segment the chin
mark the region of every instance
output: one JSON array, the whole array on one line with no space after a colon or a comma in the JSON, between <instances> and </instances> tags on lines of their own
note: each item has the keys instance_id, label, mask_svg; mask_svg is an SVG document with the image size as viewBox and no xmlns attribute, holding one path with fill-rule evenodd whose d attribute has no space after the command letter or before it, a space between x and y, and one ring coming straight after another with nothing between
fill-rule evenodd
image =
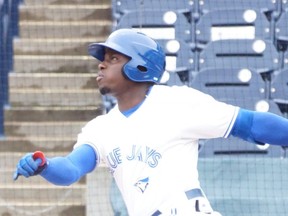
<instances>
[{"instance_id":1,"label":"chin","mask_svg":"<svg viewBox=\"0 0 288 216\"><path fill-rule=\"evenodd\" d=\"M101 87L103 88L99 88L100 94L105 95L110 93L110 89L105 87Z\"/></svg>"}]
</instances>

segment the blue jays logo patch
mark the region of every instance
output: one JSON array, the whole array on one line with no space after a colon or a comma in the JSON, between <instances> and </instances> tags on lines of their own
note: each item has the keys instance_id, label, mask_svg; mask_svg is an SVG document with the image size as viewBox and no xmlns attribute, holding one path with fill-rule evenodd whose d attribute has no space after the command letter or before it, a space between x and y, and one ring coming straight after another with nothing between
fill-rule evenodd
<instances>
[{"instance_id":1,"label":"blue jays logo patch","mask_svg":"<svg viewBox=\"0 0 288 216\"><path fill-rule=\"evenodd\" d=\"M137 181L134 185L136 187L143 193L144 193L149 184L149 177L146 177L148 178L141 179Z\"/></svg>"}]
</instances>

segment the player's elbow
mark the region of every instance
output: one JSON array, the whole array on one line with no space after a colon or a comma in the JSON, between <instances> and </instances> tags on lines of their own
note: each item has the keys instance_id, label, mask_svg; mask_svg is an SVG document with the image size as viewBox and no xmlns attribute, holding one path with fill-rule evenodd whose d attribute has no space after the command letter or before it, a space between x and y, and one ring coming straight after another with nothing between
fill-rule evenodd
<instances>
[{"instance_id":1,"label":"player's elbow","mask_svg":"<svg viewBox=\"0 0 288 216\"><path fill-rule=\"evenodd\" d=\"M80 172L76 170L74 170L68 174L70 175L66 177L68 178L65 178L59 179L56 181L54 181L54 184L60 186L69 186L79 181L81 177L80 174Z\"/></svg>"},{"instance_id":2,"label":"player's elbow","mask_svg":"<svg viewBox=\"0 0 288 216\"><path fill-rule=\"evenodd\" d=\"M49 182L55 185L60 186L69 186L79 181L81 177L80 174L80 172L76 169L74 169L67 172L67 175L57 175L51 176L47 175L46 176L44 172L42 176L43 177Z\"/></svg>"},{"instance_id":3,"label":"player's elbow","mask_svg":"<svg viewBox=\"0 0 288 216\"><path fill-rule=\"evenodd\" d=\"M80 179L83 175L78 167L74 165L71 161L66 158L57 157L59 158L54 158L48 161L48 163L47 167L41 174L41 176L49 182L55 185L64 186L68 186L80 180Z\"/></svg>"}]
</instances>

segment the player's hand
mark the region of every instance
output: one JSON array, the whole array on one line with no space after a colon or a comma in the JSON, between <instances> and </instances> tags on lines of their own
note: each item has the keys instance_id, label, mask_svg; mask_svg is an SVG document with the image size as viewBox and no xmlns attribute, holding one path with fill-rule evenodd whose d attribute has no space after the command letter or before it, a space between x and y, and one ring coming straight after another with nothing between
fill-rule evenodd
<instances>
[{"instance_id":1,"label":"player's hand","mask_svg":"<svg viewBox=\"0 0 288 216\"><path fill-rule=\"evenodd\" d=\"M13 179L16 181L20 174L27 178L31 176L37 175L37 174L41 173L46 166L47 165L46 160L46 159L43 153L39 151L35 151L37 152L27 154L20 159L16 167L16 171L14 172Z\"/></svg>"}]
</instances>

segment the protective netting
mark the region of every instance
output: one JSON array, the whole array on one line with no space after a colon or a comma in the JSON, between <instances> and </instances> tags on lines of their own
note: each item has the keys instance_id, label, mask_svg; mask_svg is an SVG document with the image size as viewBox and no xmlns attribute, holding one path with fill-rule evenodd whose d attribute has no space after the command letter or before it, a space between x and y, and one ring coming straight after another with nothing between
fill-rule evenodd
<instances>
[{"instance_id":1,"label":"protective netting","mask_svg":"<svg viewBox=\"0 0 288 216\"><path fill-rule=\"evenodd\" d=\"M219 100L249 109L261 111L268 111L287 117L288 103L288 53L287 49L288 27L288 5L286 0L166 0L96 0L0 0L0 122L1 173L0 178L0 215L21 216L25 215L74 216L114 215L112 207L119 209L123 207L116 188L106 167L102 166L79 182L69 187L54 186L39 177L27 179L21 177L14 183L12 177L18 159L27 152L42 150L49 156L64 155L72 150L78 134L85 123L112 106L114 102L109 98L100 98L95 80L98 62L87 54L87 45L92 42L103 41L116 28L136 28L157 40L163 47L166 53L167 66L162 81L162 85L188 85L210 94ZM285 148L267 145L261 146L252 144L233 138L228 139L202 140L199 151L199 168L201 184L214 209L221 212L223 216L286 216L288 212L287 164Z\"/></svg>"}]
</instances>

